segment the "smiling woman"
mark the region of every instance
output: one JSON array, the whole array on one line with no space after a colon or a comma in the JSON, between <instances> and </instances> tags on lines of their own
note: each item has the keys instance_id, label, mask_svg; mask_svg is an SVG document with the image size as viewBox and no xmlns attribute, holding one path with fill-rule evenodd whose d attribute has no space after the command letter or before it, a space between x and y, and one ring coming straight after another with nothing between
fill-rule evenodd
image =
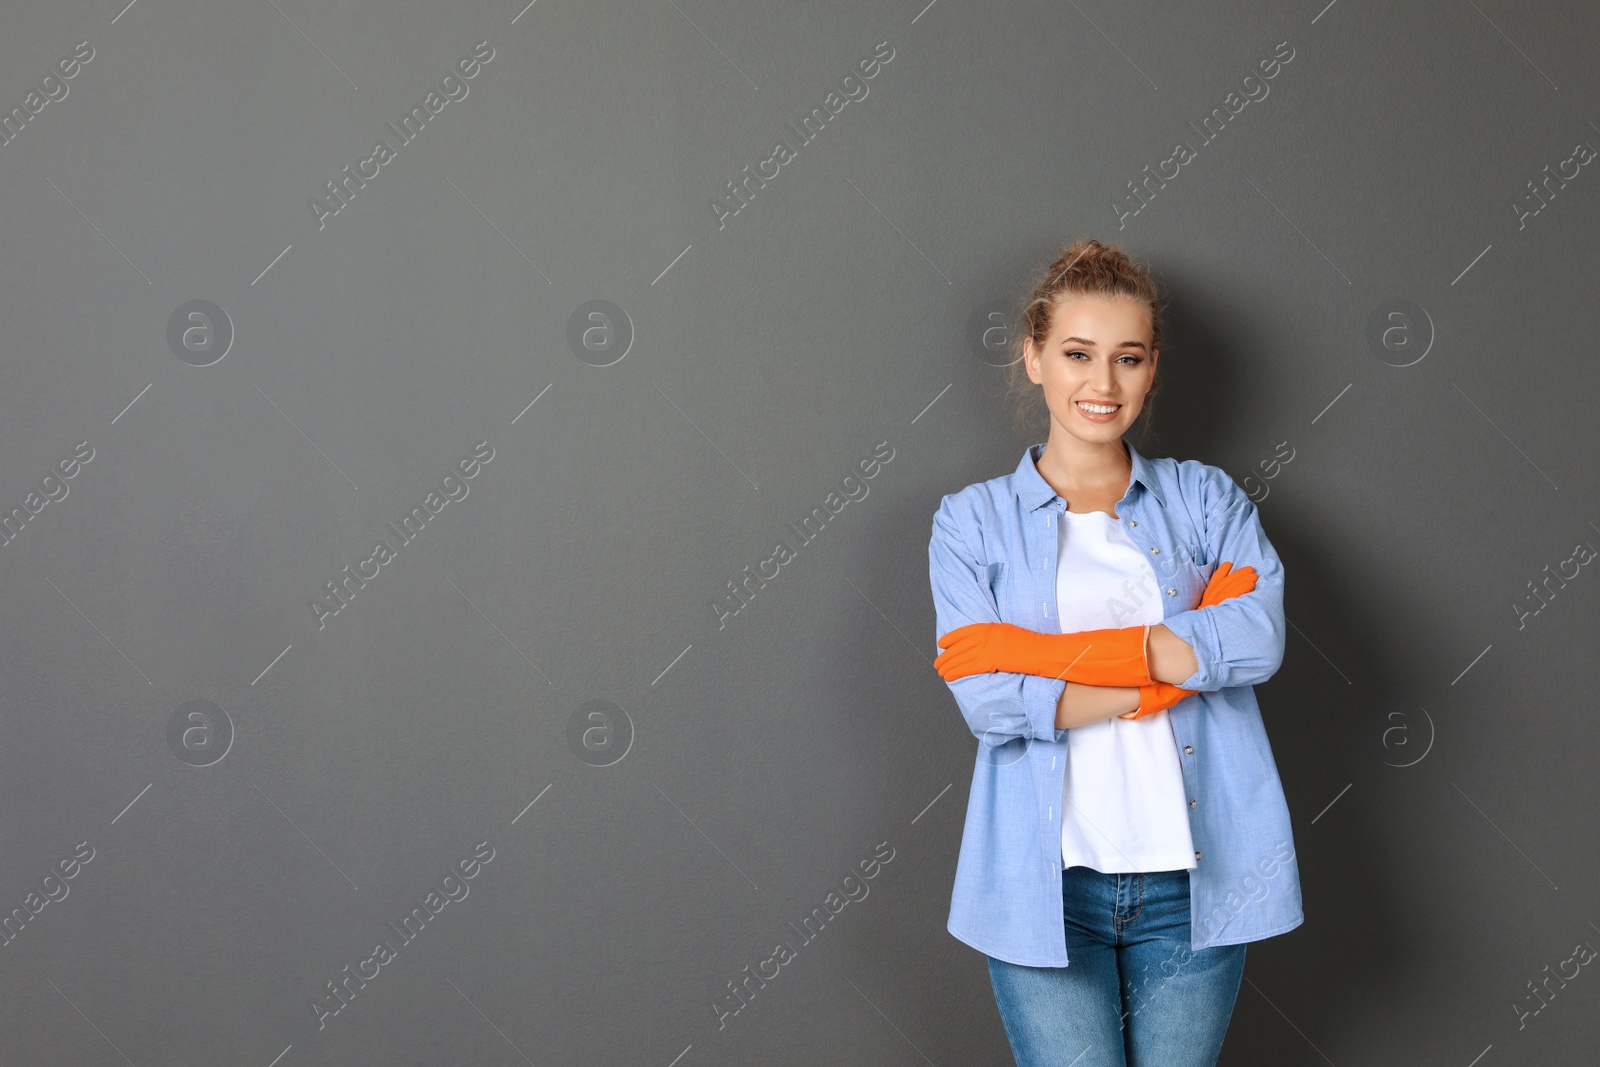
<instances>
[{"instance_id":1,"label":"smiling woman","mask_svg":"<svg viewBox=\"0 0 1600 1067\"><path fill-rule=\"evenodd\" d=\"M1252 687L1276 673L1284 650L1283 568L1249 496L1220 468L1191 459L1146 458L1121 437L1149 412L1161 355L1161 307L1152 278L1119 249L1086 238L1071 245L1042 272L1021 314L1010 373L1017 398L1047 417L1048 438L1027 447L1015 471L944 496L934 517L929 554L939 653L934 662L978 743L948 923L949 933L985 954L998 1010L1019 1066L1073 1061L1077 1067L1121 1067L1133 1062L1192 1067L1215 1064L1242 978L1246 943L1286 932L1304 921L1288 810ZM1275 871L1274 892L1241 898L1237 888L1266 868Z\"/></svg>"},{"instance_id":2,"label":"smiling woman","mask_svg":"<svg viewBox=\"0 0 1600 1067\"><path fill-rule=\"evenodd\" d=\"M1160 386L1158 368L1161 338L1160 298L1152 282L1123 258L1120 263L1102 243L1091 240L1075 246L1054 273L1060 277L1041 287L1022 312L1022 356L1011 364L1009 387L1021 410L1031 415L1041 401L1064 433L1095 448L1116 440L1140 418L1149 419L1150 402ZM1070 273L1078 289L1068 293L1062 285Z\"/></svg>"}]
</instances>

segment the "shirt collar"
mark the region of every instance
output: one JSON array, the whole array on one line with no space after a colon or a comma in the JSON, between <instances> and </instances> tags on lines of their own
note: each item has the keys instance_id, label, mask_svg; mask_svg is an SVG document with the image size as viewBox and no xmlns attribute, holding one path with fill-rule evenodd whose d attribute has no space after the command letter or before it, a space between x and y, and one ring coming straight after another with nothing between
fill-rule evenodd
<instances>
[{"instance_id":1,"label":"shirt collar","mask_svg":"<svg viewBox=\"0 0 1600 1067\"><path fill-rule=\"evenodd\" d=\"M1036 461L1042 454L1046 443L1041 442L1028 446L1014 474L1014 484L1017 495L1028 511L1034 511L1057 497L1056 491L1045 481L1036 468ZM1138 483L1151 493L1164 508L1165 503L1153 464L1139 453L1130 442L1123 441L1131 461L1130 492L1134 483Z\"/></svg>"}]
</instances>

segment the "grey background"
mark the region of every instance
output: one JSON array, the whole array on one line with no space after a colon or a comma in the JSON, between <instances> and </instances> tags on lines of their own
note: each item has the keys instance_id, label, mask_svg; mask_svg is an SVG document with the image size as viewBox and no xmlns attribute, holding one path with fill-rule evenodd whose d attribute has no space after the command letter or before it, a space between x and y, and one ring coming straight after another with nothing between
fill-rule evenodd
<instances>
[{"instance_id":1,"label":"grey background","mask_svg":"<svg viewBox=\"0 0 1600 1067\"><path fill-rule=\"evenodd\" d=\"M1600 180L1588 166L1520 229L1513 203L1580 141L1598 145L1593 6L1516 3L818 3L253 4L12 5L0 43L0 113L10 112L84 39L95 57L0 150L0 314L4 320L0 513L10 514L84 440L95 455L0 553L7 609L0 775L0 910L16 909L82 841L95 855L0 953L0 1062L99 1064L961 1064L1010 1062L981 957L944 931L975 743L936 672L925 544L940 496L1011 470L1035 433L1019 433L971 322L1081 233L1116 241L1152 267L1173 301L1149 453L1204 459L1251 483L1287 572L1288 658L1259 694L1294 817L1307 923L1252 946L1223 1064L1577 1063L1599 1036L1600 980L1585 970L1534 1016L1529 986L1599 935L1591 662L1600 585L1587 566L1519 629L1516 604L1580 542L1600 546L1592 309ZM483 840L496 850L469 889L320 1030L310 1003ZM482 42L495 53L469 87L320 231L307 204ZM307 605L483 440L495 457L323 630ZM720 232L709 204L883 40L894 59ZM895 458L725 629L710 604L883 441ZM1110 205L1285 40L1294 60L1123 229ZM723 1029L711 1005L885 841L893 861ZM196 368L167 346L167 318L188 300L214 301L236 333L224 359ZM1366 343L1368 317L1394 299L1422 306L1435 333L1424 360L1398 368ZM622 307L636 336L622 360L580 359L565 340L573 311L598 298ZM198 699L224 710L234 735L222 759L194 767L166 739L175 711ZM624 711L607 767L568 742L573 718L598 699Z\"/></svg>"}]
</instances>

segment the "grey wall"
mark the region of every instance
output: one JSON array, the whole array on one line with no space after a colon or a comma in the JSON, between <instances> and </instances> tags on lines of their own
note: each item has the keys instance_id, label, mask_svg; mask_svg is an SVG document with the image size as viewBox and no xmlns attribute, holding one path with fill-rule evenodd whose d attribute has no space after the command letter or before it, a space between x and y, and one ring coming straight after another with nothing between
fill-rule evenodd
<instances>
[{"instance_id":1,"label":"grey wall","mask_svg":"<svg viewBox=\"0 0 1600 1067\"><path fill-rule=\"evenodd\" d=\"M1080 233L1118 241L1155 270L1173 301L1151 452L1215 462L1252 490L1288 571L1288 658L1259 694L1295 819L1307 923L1252 946L1224 1064L1575 1063L1598 1038L1600 979L1569 958L1600 941L1592 677L1600 580L1583 560L1600 544L1592 307L1600 201L1593 6L1516 3L872 3L245 4L114 2L11 9L0 45L0 263L6 699L0 743L0 910L13 916L0 957L0 1062L98 1064L971 1064L1009 1061L981 957L944 930L975 744L937 673L925 544L940 495L1011 470L1034 435L1013 427L984 313L1020 296L1032 271ZM782 138L795 153L736 215L712 206ZM796 553L737 613L719 620L718 598L783 541ZM311 206L382 138L395 151L335 215ZM737 1015L726 988L784 940L795 954ZM311 606L382 542L392 550L335 615ZM1195 153L1139 210L1127 186L1182 142ZM862 88L807 143L785 126ZM433 92L436 111L408 144L388 129ZM788 524L829 503L840 511L806 544ZM1265 84L1244 78L1283 43L1294 55ZM371 978L342 1004L327 984L364 967ZM809 941L794 928L829 904L839 912ZM407 542L391 531L414 506L428 519ZM388 924L437 909L409 942ZM1209 143L1194 127L1236 106Z\"/></svg>"}]
</instances>

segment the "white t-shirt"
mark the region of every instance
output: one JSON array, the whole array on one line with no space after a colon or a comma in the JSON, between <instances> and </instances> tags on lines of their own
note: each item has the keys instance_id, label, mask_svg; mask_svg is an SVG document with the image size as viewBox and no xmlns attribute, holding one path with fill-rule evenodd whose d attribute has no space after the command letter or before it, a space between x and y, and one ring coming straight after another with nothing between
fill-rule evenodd
<instances>
[{"instance_id":1,"label":"white t-shirt","mask_svg":"<svg viewBox=\"0 0 1600 1067\"><path fill-rule=\"evenodd\" d=\"M1104 872L1148 872L1196 868L1177 743L1168 714L1164 711L1135 720L1112 718L1067 730L1067 764L1063 783L1061 832L1063 868L1080 865ZM1104 511L1082 513L1058 512L1057 616L1063 633L1161 623L1163 615L1161 591L1152 568L1117 520Z\"/></svg>"}]
</instances>

